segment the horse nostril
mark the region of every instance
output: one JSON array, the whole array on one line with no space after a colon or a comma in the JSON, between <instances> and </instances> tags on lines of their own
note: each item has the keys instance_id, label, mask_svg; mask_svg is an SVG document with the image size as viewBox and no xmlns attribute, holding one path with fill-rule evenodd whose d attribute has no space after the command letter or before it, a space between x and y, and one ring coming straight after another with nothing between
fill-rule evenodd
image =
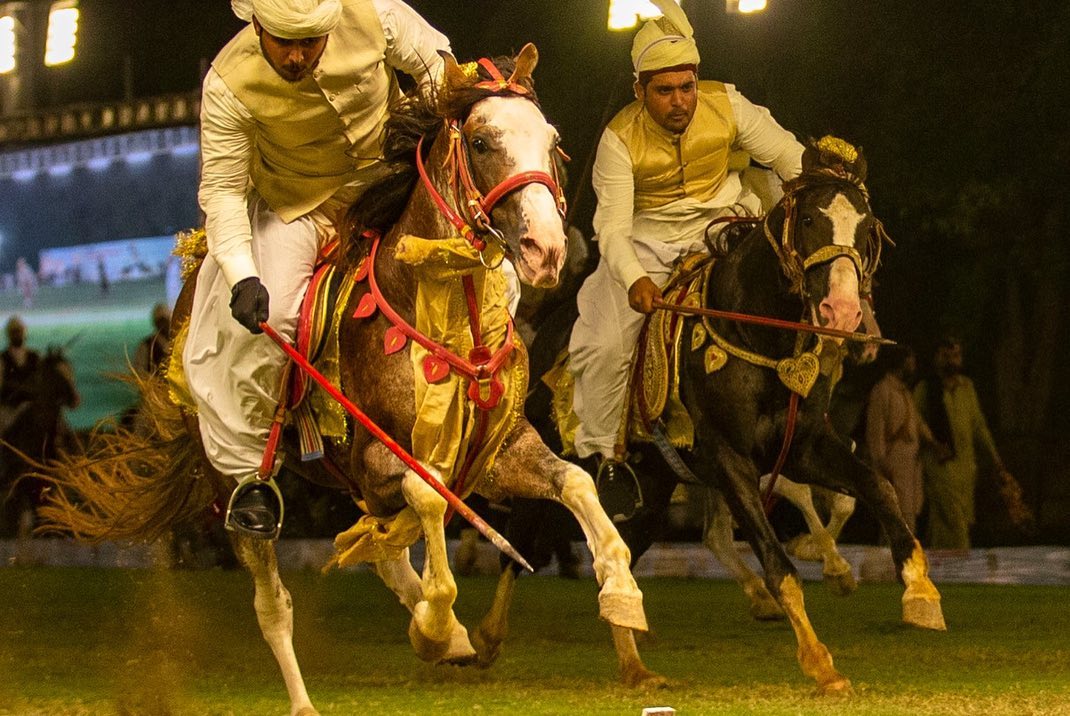
<instances>
[{"instance_id":1,"label":"horse nostril","mask_svg":"<svg viewBox=\"0 0 1070 716\"><path fill-rule=\"evenodd\" d=\"M521 255L527 258L530 254L530 259L537 259L542 256L544 252L542 246L534 239L527 237L523 237L520 241Z\"/></svg>"}]
</instances>

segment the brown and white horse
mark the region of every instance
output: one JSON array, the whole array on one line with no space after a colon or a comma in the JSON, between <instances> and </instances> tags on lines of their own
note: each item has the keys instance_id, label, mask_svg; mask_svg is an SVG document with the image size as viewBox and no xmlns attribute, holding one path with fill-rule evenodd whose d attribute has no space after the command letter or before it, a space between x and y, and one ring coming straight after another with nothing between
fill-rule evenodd
<instances>
[{"instance_id":1,"label":"brown and white horse","mask_svg":"<svg viewBox=\"0 0 1070 716\"><path fill-rule=\"evenodd\" d=\"M398 260L398 246L406 239L453 241L465 236L480 256L473 270L483 278L499 271L501 254L511 257L521 280L540 287L555 284L565 256L562 193L556 179L558 135L538 106L530 76L538 59L534 46L528 44L516 58L499 58L464 69L447 56L444 84L435 100L414 96L392 110L384 137L387 177L364 194L348 215L342 253L350 270L363 274L373 291L353 290L339 332L341 387L348 398L411 453L417 414L418 377L409 351L383 349L399 337L419 343L428 338L411 332L421 322L416 310L422 279L411 263ZM407 544L373 562L377 573L412 614L408 635L420 658L461 663L475 661L488 641L469 635L452 612L457 590L448 562L444 532L445 500L363 427L353 426L346 440L328 441L326 452L336 471L291 465L317 481L331 482L340 475L373 518L402 516L422 533L427 551L422 576L411 565ZM175 520L195 512L234 487L213 475L196 440L195 418L188 416L185 434L161 418L155 448L130 457L136 436L122 436L86 462L58 465L47 474L60 488L45 516L83 538L152 538ZM572 511L585 531L599 585L600 615L622 634L646 629L641 594L629 570L630 553L599 503L591 476L552 454L522 415L523 385L513 385L520 397L509 426L486 474L468 475L468 485L493 500L514 496L556 500ZM292 602L279 577L273 542L234 536L236 552L253 575L259 625L279 664L290 696L292 714L314 714L292 647ZM444 365L455 373L476 366L468 395L494 378L492 354L526 382L526 353L519 343L513 351L503 350L511 331L479 353L478 309L466 350L423 365L428 385L442 377ZM635 657L621 660L622 678L631 683L658 679ZM466 431L479 421L475 401L462 398ZM156 378L143 392L160 397L167 388ZM159 398L149 407L159 415L172 408ZM446 469L425 463L430 472L440 476ZM478 303L479 294L464 292L470 303Z\"/></svg>"}]
</instances>

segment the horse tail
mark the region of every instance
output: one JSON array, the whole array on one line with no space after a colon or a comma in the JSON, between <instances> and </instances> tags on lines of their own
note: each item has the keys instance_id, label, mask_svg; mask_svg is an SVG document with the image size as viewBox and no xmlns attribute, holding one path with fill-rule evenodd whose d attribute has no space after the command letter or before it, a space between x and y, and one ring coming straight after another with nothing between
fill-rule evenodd
<instances>
[{"instance_id":1,"label":"horse tail","mask_svg":"<svg viewBox=\"0 0 1070 716\"><path fill-rule=\"evenodd\" d=\"M158 373L148 378L130 378L138 387L141 400L134 428L116 426L111 430L98 429L91 437L86 452L78 454L69 452L36 467L36 476L44 480L48 488L38 512L42 522L37 531L69 533L80 541L95 542L106 540L137 542L151 542L164 535L175 524L201 516L221 493L215 474L208 466L199 441L190 430L182 410L172 401L166 379Z\"/></svg>"}]
</instances>

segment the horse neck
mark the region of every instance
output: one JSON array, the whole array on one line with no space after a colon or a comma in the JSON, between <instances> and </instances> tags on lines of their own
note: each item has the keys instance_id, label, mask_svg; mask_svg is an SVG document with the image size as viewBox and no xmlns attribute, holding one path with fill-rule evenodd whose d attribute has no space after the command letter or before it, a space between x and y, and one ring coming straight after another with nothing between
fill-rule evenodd
<instances>
[{"instance_id":1,"label":"horse neck","mask_svg":"<svg viewBox=\"0 0 1070 716\"><path fill-rule=\"evenodd\" d=\"M416 281L414 273L410 267L394 259L394 248L403 235L411 235L426 239L447 238L457 233L444 215L440 212L422 179L418 179L403 212L390 230L382 239L377 255L376 270L380 288L397 310L405 311L413 306L416 290ZM425 163L429 178L437 191L450 202L449 177L443 163L447 150L447 132L440 132L437 136Z\"/></svg>"},{"instance_id":2,"label":"horse neck","mask_svg":"<svg viewBox=\"0 0 1070 716\"><path fill-rule=\"evenodd\" d=\"M760 224L749 232L726 257L715 262L711 272L706 299L707 306L715 309L786 320L799 320L803 310L803 303L785 290L785 282L776 256L764 235ZM794 348L795 334L791 332L728 321L718 321L717 327L727 339L770 357L790 354Z\"/></svg>"}]
</instances>

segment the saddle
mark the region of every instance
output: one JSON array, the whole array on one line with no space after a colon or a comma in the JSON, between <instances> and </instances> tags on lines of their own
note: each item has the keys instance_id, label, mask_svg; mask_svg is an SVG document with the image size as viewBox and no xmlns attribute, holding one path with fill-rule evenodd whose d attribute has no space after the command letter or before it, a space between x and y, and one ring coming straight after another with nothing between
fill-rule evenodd
<instances>
[{"instance_id":1,"label":"saddle","mask_svg":"<svg viewBox=\"0 0 1070 716\"><path fill-rule=\"evenodd\" d=\"M683 338L684 315L659 310L649 317L644 325L633 353L629 371L628 397L618 439L621 453L629 442L651 442L655 441L654 426L659 425L662 433L674 447L687 449L693 446L694 426L679 396L679 374L680 348ZM558 429L566 456L575 454L574 441L578 420L573 410L574 380L569 369L568 352L565 348L553 366L541 379L551 389L553 417ZM684 257L679 261L663 291L663 300L670 304L697 307L701 306L702 290L715 259L707 253L700 252ZM711 371L722 367L727 361L727 354L714 346L707 348L707 369ZM691 349L696 350L706 343L705 331L699 324L690 340ZM711 357L709 349L721 352Z\"/></svg>"},{"instance_id":2,"label":"saddle","mask_svg":"<svg viewBox=\"0 0 1070 716\"><path fill-rule=\"evenodd\" d=\"M311 281L302 302L296 331L295 348L335 385L340 381L338 330L342 313L355 282L353 275L337 269L335 261L339 243L335 240L324 246L318 257ZM344 438L348 430L345 410L301 371L292 371L286 394L288 403L287 422L297 428L303 462L323 457L323 437ZM172 401L188 412L196 413L196 406L187 388L181 359L188 332L188 320L179 329L173 340L171 355L165 371ZM179 234L175 254L183 259L183 280L187 279L208 251L204 229Z\"/></svg>"},{"instance_id":3,"label":"saddle","mask_svg":"<svg viewBox=\"0 0 1070 716\"><path fill-rule=\"evenodd\" d=\"M618 442L623 447L629 441L654 442L656 424L673 447L690 449L694 441L694 425L679 396L679 368L685 316L678 313L662 310L651 314L644 324L632 358L627 402ZM716 258L705 252L698 252L684 257L678 262L663 290L663 300L670 305L698 308L702 306L703 288ZM701 325L697 323L690 341L693 351L705 343L705 332ZM723 366L727 358L725 353L715 369Z\"/></svg>"}]
</instances>

